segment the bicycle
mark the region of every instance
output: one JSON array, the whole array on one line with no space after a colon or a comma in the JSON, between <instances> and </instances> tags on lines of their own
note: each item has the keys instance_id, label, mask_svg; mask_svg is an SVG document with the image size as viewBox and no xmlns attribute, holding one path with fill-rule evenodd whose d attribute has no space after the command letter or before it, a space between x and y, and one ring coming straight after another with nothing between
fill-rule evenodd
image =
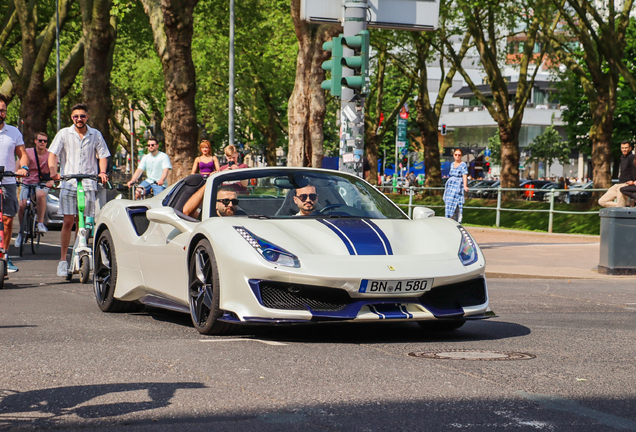
<instances>
[{"instance_id":1,"label":"bicycle","mask_svg":"<svg viewBox=\"0 0 636 432\"><path fill-rule=\"evenodd\" d=\"M2 223L3 217L3 192L1 187L0 189L0 276L0 289L4 289L4 281L7 276L7 270L8 250L4 250L4 224ZM0 186L5 176L6 177L20 177L17 175L13 172L9 171L5 171L4 166L0 166Z\"/></svg>"},{"instance_id":2,"label":"bicycle","mask_svg":"<svg viewBox=\"0 0 636 432\"><path fill-rule=\"evenodd\" d=\"M93 253L92 249L89 245L89 241L92 237L94 225L94 218L89 216L84 217L84 211L86 206L85 195L85 191L81 180L87 179L92 180L99 181L98 175L80 174L73 174L71 175L64 175L59 178L66 181L74 179L77 180L77 194L78 216L77 229L75 241L72 251L67 256L68 268L66 277L67 281L71 281L74 274L79 274L80 282L87 283L93 266Z\"/></svg>"},{"instance_id":3,"label":"bicycle","mask_svg":"<svg viewBox=\"0 0 636 432\"><path fill-rule=\"evenodd\" d=\"M37 187L46 187L46 183L39 183L28 185L23 183L22 187L26 187L29 191L23 216L20 226L20 235L22 240L19 247L19 254L22 258L25 243L29 240L31 240L31 249L33 254L37 254L39 247L41 236L44 234L38 230L37 213L37 199L36 195Z\"/></svg>"}]
</instances>

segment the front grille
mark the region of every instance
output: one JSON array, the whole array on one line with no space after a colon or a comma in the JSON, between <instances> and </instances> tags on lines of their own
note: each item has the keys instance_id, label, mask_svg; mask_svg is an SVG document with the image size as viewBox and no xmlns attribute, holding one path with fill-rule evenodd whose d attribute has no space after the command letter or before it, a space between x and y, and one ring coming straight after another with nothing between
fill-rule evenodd
<instances>
[{"instance_id":1,"label":"front grille","mask_svg":"<svg viewBox=\"0 0 636 432\"><path fill-rule=\"evenodd\" d=\"M306 310L309 308L316 311L338 311L342 310L351 302L351 298L346 291L340 289L285 283L264 281L259 283L259 288L263 306L274 309L293 310Z\"/></svg>"},{"instance_id":2,"label":"front grille","mask_svg":"<svg viewBox=\"0 0 636 432\"><path fill-rule=\"evenodd\" d=\"M146 216L147 207L128 207L128 212L135 230L138 236L143 235L149 226L149 221Z\"/></svg>"},{"instance_id":3,"label":"front grille","mask_svg":"<svg viewBox=\"0 0 636 432\"><path fill-rule=\"evenodd\" d=\"M471 280L449 285L435 287L420 297L422 304L431 306L440 309L450 309L460 307L464 307L480 305L486 303L486 287L484 278L477 278Z\"/></svg>"}]
</instances>

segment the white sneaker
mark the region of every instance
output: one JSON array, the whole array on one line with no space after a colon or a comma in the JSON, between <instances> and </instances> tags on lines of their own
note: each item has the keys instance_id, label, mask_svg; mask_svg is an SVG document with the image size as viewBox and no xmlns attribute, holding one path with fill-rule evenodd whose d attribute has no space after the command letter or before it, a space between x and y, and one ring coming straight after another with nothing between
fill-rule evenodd
<instances>
[{"instance_id":1,"label":"white sneaker","mask_svg":"<svg viewBox=\"0 0 636 432\"><path fill-rule=\"evenodd\" d=\"M40 233L48 232L48 228L46 227L44 223L38 223L38 224L37 228Z\"/></svg>"},{"instance_id":2,"label":"white sneaker","mask_svg":"<svg viewBox=\"0 0 636 432\"><path fill-rule=\"evenodd\" d=\"M68 263L65 261L61 261L58 263L57 270L57 276L62 277L66 277L68 274Z\"/></svg>"},{"instance_id":3,"label":"white sneaker","mask_svg":"<svg viewBox=\"0 0 636 432\"><path fill-rule=\"evenodd\" d=\"M14 244L16 248L18 248L20 247L22 242L22 238L21 233L19 233L15 240L15 242Z\"/></svg>"}]
</instances>

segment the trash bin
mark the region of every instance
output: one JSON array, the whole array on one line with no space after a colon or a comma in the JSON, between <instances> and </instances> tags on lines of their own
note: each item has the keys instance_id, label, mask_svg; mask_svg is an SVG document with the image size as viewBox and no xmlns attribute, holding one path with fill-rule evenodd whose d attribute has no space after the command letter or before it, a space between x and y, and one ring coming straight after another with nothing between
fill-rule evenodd
<instances>
[{"instance_id":1,"label":"trash bin","mask_svg":"<svg viewBox=\"0 0 636 432\"><path fill-rule=\"evenodd\" d=\"M598 272L602 274L615 275L636 275L636 208L626 207L613 207L600 210L601 225L600 230L600 256Z\"/></svg>"}]
</instances>

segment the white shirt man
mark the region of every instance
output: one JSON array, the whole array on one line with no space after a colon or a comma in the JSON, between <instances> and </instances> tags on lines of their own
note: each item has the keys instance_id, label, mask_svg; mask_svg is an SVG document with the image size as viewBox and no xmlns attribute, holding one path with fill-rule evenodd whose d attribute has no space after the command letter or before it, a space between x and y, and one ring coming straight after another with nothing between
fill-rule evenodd
<instances>
[{"instance_id":1,"label":"white shirt man","mask_svg":"<svg viewBox=\"0 0 636 432\"><path fill-rule=\"evenodd\" d=\"M60 130L54 139L49 149L49 166L52 179L59 180L60 176L57 172L57 163L59 158L61 174L87 174L98 175L103 183L109 180L106 171L110 154L107 145L99 131L88 126L88 108L83 104L76 104L72 109L72 118L74 125ZM59 212L65 216L61 233L61 258L57 268L57 276L67 277L68 265L65 258L70 241L72 227L77 219L77 185L76 180L62 182L61 187ZM82 180L86 198L85 216L94 217L95 207L95 192L97 188L96 182L92 180Z\"/></svg>"},{"instance_id":2,"label":"white shirt man","mask_svg":"<svg viewBox=\"0 0 636 432\"><path fill-rule=\"evenodd\" d=\"M7 112L7 108L9 100L6 96L0 94L0 164L5 170L10 171L16 166L15 160L17 155L21 168L16 170L16 174L23 176L28 175L28 165L29 161L26 153L22 136L18 129L5 123ZM3 219L4 230L2 247L7 255L7 273L17 272L18 268L13 264L8 256L8 252L12 234L13 219L18 211L18 200L16 190L16 181L14 177L6 177L2 179Z\"/></svg>"},{"instance_id":3,"label":"white shirt man","mask_svg":"<svg viewBox=\"0 0 636 432\"><path fill-rule=\"evenodd\" d=\"M129 188L139 179L145 170L146 172L146 178L139 186L147 194L152 190L155 196L165 190L168 185L166 181L169 171L172 168L169 156L166 153L159 151L158 142L155 138L150 138L147 145L149 153L142 158L138 168L133 175L131 179L127 184ZM141 197L137 190L135 190L135 198L138 199Z\"/></svg>"}]
</instances>

